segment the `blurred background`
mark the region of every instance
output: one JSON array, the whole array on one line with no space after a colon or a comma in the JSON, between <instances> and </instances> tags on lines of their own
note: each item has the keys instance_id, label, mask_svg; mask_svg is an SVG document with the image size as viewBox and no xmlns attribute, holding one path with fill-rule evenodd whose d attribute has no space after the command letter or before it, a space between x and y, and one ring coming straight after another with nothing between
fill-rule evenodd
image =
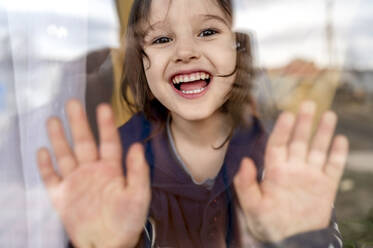
<instances>
[{"instance_id":1,"label":"blurred background","mask_svg":"<svg viewBox=\"0 0 373 248\"><path fill-rule=\"evenodd\" d=\"M85 104L91 125L96 135L95 108L100 102L109 102L113 105L119 126L131 116L119 96L120 80L122 73L124 37L131 0L83 0L79 1L35 0L0 0L0 204L3 210L0 214L0 247L65 247L66 239L58 219L50 206L36 169L35 154L39 146L49 146L45 131L45 120L50 116L59 116L66 123L63 107L66 100L73 97L79 99ZM312 98L318 105L318 116L327 109L333 109L340 116L337 132L346 134L352 144L346 172L341 183L336 203L336 212L346 247L373 247L373 112L373 17L373 2L369 0L283 0L279 1L265 0L235 0L234 29L249 35L252 43L256 73L255 94L260 114L269 131L278 113L283 110L297 111L300 101Z\"/></svg>"},{"instance_id":2,"label":"blurred background","mask_svg":"<svg viewBox=\"0 0 373 248\"><path fill-rule=\"evenodd\" d=\"M373 79L373 28L373 1L327 0L299 1L289 0L275 1L235 0L236 9L235 24L236 30L250 34L253 39L256 64L258 66L257 91L258 101L264 101L258 106L265 106L262 110L263 117L271 122L278 111L285 110L296 112L300 102L305 99L312 99L318 104L318 117L327 109L333 109L338 114L339 120L337 132L348 135L351 149L346 170L341 183L336 203L336 213L344 240L345 247L373 247Z\"/></svg>"}]
</instances>

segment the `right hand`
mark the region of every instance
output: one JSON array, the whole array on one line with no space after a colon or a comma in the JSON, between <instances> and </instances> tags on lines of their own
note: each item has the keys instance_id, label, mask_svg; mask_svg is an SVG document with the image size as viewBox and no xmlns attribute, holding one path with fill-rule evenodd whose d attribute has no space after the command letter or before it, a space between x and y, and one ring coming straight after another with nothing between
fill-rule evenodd
<instances>
[{"instance_id":1,"label":"right hand","mask_svg":"<svg viewBox=\"0 0 373 248\"><path fill-rule=\"evenodd\" d=\"M47 149L43 148L38 151L38 158L39 170L53 205L57 211L73 244L78 248L93 247L113 248L120 247L134 247L137 243L141 234L146 220L151 196L150 191L149 168L146 162L141 144L135 144L130 147L126 161L127 173L125 178L122 167L122 152L120 140L114 121L113 112L107 104L100 105L97 110L100 141L100 146L98 150L82 106L78 101L73 100L68 102L66 107L74 144L73 151L70 147L66 139L60 119L54 118L49 119L47 125L48 133L58 165L59 173L54 170L50 154Z\"/></svg>"}]
</instances>

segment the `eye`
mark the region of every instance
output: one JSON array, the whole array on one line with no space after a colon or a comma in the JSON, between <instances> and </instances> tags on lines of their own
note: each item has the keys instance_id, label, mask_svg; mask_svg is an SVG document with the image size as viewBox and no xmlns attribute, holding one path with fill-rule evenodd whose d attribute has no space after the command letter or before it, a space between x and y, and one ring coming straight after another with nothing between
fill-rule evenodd
<instances>
[{"instance_id":1,"label":"eye","mask_svg":"<svg viewBox=\"0 0 373 248\"><path fill-rule=\"evenodd\" d=\"M156 39L151 43L154 44L162 44L167 43L171 41L172 41L172 39L167 37L161 37Z\"/></svg>"},{"instance_id":2,"label":"eye","mask_svg":"<svg viewBox=\"0 0 373 248\"><path fill-rule=\"evenodd\" d=\"M218 33L216 30L210 29L205 29L207 30L203 30L199 35L199 37L202 37L211 36Z\"/></svg>"}]
</instances>

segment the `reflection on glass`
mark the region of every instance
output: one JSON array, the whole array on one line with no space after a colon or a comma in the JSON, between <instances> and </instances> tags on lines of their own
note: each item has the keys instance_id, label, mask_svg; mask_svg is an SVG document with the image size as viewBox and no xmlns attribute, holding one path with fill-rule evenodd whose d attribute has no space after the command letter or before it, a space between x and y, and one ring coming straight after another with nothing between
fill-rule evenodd
<instances>
[{"instance_id":1,"label":"reflection on glass","mask_svg":"<svg viewBox=\"0 0 373 248\"><path fill-rule=\"evenodd\" d=\"M35 153L40 146L49 145L44 127L46 119L51 116L59 116L64 119L64 104L67 99L74 97L84 101L86 88L86 73L87 55L90 51L110 47L118 47L118 27L113 3L109 1L68 1L59 2L53 1L35 0L31 1L17 0L13 1L0 1L0 134L0 204L4 210L0 215L0 247L66 247L66 239L58 217L51 207L37 170Z\"/></svg>"},{"instance_id":2,"label":"reflection on glass","mask_svg":"<svg viewBox=\"0 0 373 248\"><path fill-rule=\"evenodd\" d=\"M50 146L44 127L45 120L52 115L60 117L64 126L68 126L64 108L65 101L73 97L83 102L95 140L99 137L95 110L100 102L112 102L116 116L116 123L119 127L130 117L123 100L121 84L128 75L135 72L136 46L141 43L149 58L139 63L156 70L145 70L150 89L145 94L150 100L151 111L161 115L161 128L138 115L132 119L133 129L122 128L125 157L131 142L152 137L145 143L146 157L151 169L152 199L145 229L140 239L144 243L155 227L153 238L157 245L200 247L209 245L239 247L264 243L254 234L247 231L244 213L240 207L232 182L243 156L251 156L258 165L258 181L262 176L262 163L266 137L265 132L271 132L280 111L287 110L297 114L302 101L310 99L316 102L317 108L313 129L314 134L323 113L329 109L335 110L339 118L337 132L348 135L351 150L345 174L341 181L335 207L335 212L345 245L368 247L372 244L373 223L372 174L373 144L372 140L373 84L372 34L370 30L373 7L371 1L325 0L302 1L288 0L279 1L233 0L234 30L241 33L239 42L232 42L225 46L205 48L200 41L180 43L185 52L191 47L212 53L215 58L232 48L253 64L246 75L253 78L253 93L259 120L251 119L247 125L255 129L244 129L227 134L228 140L221 139L214 146L227 151L222 168L206 178L199 175L187 164L194 154L184 152L197 149L180 146L180 136L175 135L175 118L164 107L177 112L177 98L169 100L158 84L165 49L168 42L185 38L186 30L175 25L175 20L187 24L188 13L206 9L199 6L192 8L192 0L183 10L184 20L173 14L174 9L165 7L156 13L168 9L173 21L163 26L155 26L143 43L125 38L128 9L133 1L74 1L16 0L0 4L0 127L0 155L1 159L0 184L4 190L0 190L0 203L7 210L0 217L0 246L8 247L14 242L13 235L19 235L16 247L65 247L67 242L38 173L35 154L38 147ZM230 78L230 59L227 55L223 71L207 73L209 70L189 72L189 78L167 72L179 95L196 95L211 82L210 77ZM206 30L206 26L220 25L209 19L202 21L194 17L193 24L198 25L198 38L213 35L216 30ZM190 105L180 105L188 118L204 111L210 104L205 104L189 109ZM334 218L330 225L336 247L340 242ZM208 155L201 147L199 163ZM252 154L248 154L252 146L254 142L257 150ZM184 62L185 70L190 69L190 61ZM220 92L216 91L216 100L224 92L224 87ZM67 131L67 139L71 144L72 134ZM215 9L206 1L208 11ZM202 79L195 85L185 83ZM158 44L158 50L153 50L151 45ZM247 117L255 112L248 108ZM128 60L123 70L123 57ZM127 51L126 58L124 53L125 47L131 47ZM161 98L162 105L154 98ZM135 101L129 95L129 102ZM133 76L127 78L139 80ZM183 232L189 235L179 236Z\"/></svg>"},{"instance_id":3,"label":"reflection on glass","mask_svg":"<svg viewBox=\"0 0 373 248\"><path fill-rule=\"evenodd\" d=\"M340 191L336 203L336 210L345 244L354 247L369 247L372 243L372 213L373 205L370 178L373 173L371 162L373 157L372 117L373 109L372 103L373 95L373 60L371 56L373 35L371 31L373 7L371 1L338 1L328 0L306 1L256 1L236 0L236 30L245 30L255 36L257 51L257 64L267 75L267 81L259 80L258 84L266 83L270 85L266 90L272 92L265 95L272 97L278 108L296 112L302 99L313 99L318 103L318 115L330 108L337 112L339 119L337 133L344 133L349 137L351 148L347 169L340 186Z\"/></svg>"}]
</instances>

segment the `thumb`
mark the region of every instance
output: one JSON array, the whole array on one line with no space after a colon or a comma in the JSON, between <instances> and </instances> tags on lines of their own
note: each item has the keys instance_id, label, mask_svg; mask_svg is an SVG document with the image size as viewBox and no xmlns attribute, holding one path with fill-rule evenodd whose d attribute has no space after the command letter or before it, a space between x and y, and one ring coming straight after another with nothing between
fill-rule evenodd
<instances>
[{"instance_id":1,"label":"thumb","mask_svg":"<svg viewBox=\"0 0 373 248\"><path fill-rule=\"evenodd\" d=\"M258 205L262 197L262 193L261 193L259 185L256 179L257 170L255 165L252 159L248 158L244 158L241 162L241 166L239 170L234 179L234 184L237 195L242 209L246 211L246 210L254 208Z\"/></svg>"},{"instance_id":2,"label":"thumb","mask_svg":"<svg viewBox=\"0 0 373 248\"><path fill-rule=\"evenodd\" d=\"M134 143L129 149L126 160L127 172L127 184L129 188L137 192L141 192L145 189L146 190L150 188L150 184L149 167L146 161L143 146L138 143Z\"/></svg>"}]
</instances>

